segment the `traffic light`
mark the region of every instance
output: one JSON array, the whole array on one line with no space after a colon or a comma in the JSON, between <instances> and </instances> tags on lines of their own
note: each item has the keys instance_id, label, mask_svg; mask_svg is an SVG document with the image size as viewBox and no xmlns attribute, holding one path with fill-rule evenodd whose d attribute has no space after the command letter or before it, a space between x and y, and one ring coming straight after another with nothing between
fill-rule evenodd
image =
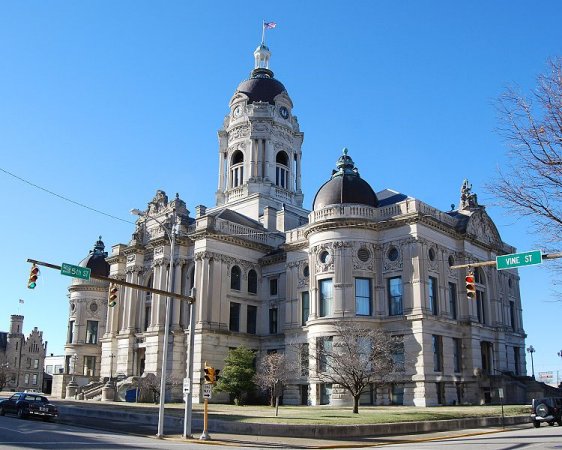
<instances>
[{"instance_id":1,"label":"traffic light","mask_svg":"<svg viewBox=\"0 0 562 450\"><path fill-rule=\"evenodd\" d=\"M117 302L116 302L118 295L118 289L117 285L113 284L110 285L109 295L109 299L108 306L113 307L115 306Z\"/></svg>"},{"instance_id":2,"label":"traffic light","mask_svg":"<svg viewBox=\"0 0 562 450\"><path fill-rule=\"evenodd\" d=\"M468 298L472 299L476 296L475 279L474 273L473 271L469 271L465 278L467 295Z\"/></svg>"},{"instance_id":3,"label":"traffic light","mask_svg":"<svg viewBox=\"0 0 562 450\"><path fill-rule=\"evenodd\" d=\"M216 380L215 376L216 376L215 368L206 366L204 367L205 377L205 383L208 384L215 384Z\"/></svg>"},{"instance_id":4,"label":"traffic light","mask_svg":"<svg viewBox=\"0 0 562 450\"><path fill-rule=\"evenodd\" d=\"M40 274L39 268L34 264L33 263L30 273L28 283L28 287L29 289L33 289L36 287L36 283L37 279Z\"/></svg>"},{"instance_id":5,"label":"traffic light","mask_svg":"<svg viewBox=\"0 0 562 450\"><path fill-rule=\"evenodd\" d=\"M218 383L219 377L220 370L216 369L214 369L214 384Z\"/></svg>"}]
</instances>

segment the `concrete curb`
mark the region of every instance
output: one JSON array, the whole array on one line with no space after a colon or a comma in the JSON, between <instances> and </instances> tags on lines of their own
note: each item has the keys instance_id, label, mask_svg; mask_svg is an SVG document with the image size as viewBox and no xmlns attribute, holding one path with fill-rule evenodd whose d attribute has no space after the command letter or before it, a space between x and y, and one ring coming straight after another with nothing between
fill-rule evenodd
<instances>
[{"instance_id":1,"label":"concrete curb","mask_svg":"<svg viewBox=\"0 0 562 450\"><path fill-rule=\"evenodd\" d=\"M502 417L471 418L427 421L423 422L406 422L382 424L354 425L316 425L310 424L300 425L250 423L233 422L213 419L209 419L209 432L262 436L269 436L322 439L339 438L347 438L371 436L385 436L434 432L502 426ZM58 408L61 419L69 419L73 416L131 422L144 425L157 425L157 414L133 412L100 408L60 405ZM172 429L183 430L183 417L168 415L165 418L165 426ZM530 415L505 417L503 425L508 426L526 423L530 423ZM202 419L193 419L193 429L202 429Z\"/></svg>"}]
</instances>

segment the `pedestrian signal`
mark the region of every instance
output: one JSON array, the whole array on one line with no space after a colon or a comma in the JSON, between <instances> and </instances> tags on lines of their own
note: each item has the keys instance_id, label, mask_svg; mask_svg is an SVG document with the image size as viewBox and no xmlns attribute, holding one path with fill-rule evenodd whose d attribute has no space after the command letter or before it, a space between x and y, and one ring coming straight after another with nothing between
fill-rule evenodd
<instances>
[{"instance_id":1,"label":"pedestrian signal","mask_svg":"<svg viewBox=\"0 0 562 450\"><path fill-rule=\"evenodd\" d=\"M30 273L28 281L28 287L29 289L33 289L35 288L37 283L36 284L37 279L40 274L39 268L34 264L33 263Z\"/></svg>"},{"instance_id":2,"label":"pedestrian signal","mask_svg":"<svg viewBox=\"0 0 562 450\"><path fill-rule=\"evenodd\" d=\"M468 298L472 299L476 296L475 277L475 276L473 271L469 271L465 278L467 295Z\"/></svg>"},{"instance_id":3,"label":"pedestrian signal","mask_svg":"<svg viewBox=\"0 0 562 450\"><path fill-rule=\"evenodd\" d=\"M113 284L110 285L109 296L109 300L108 304L110 307L114 307L116 305L117 301L116 302L118 295L118 289L117 285Z\"/></svg>"}]
</instances>

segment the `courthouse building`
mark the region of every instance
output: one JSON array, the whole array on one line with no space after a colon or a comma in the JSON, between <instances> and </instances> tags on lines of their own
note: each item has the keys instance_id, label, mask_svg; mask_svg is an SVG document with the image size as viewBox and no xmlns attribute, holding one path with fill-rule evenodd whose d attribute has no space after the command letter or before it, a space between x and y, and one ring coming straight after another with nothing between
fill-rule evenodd
<instances>
[{"instance_id":1,"label":"courthouse building","mask_svg":"<svg viewBox=\"0 0 562 450\"><path fill-rule=\"evenodd\" d=\"M498 255L512 253L516 250L502 241L499 232L467 182L460 179L459 205L451 211L439 210L410 195L372 185L360 176L360 166L374 163L364 150L362 158L352 159L353 152L333 150L334 168L315 194L311 212L303 207L302 177L303 135L295 114L298 110L285 87L270 70L270 51L263 43L254 51L255 65L249 78L238 85L228 105L227 114L218 135L218 187L215 206L197 205L191 214L184 201L158 190L126 243L113 245L106 255L101 239L82 264L129 282L166 290L172 258L175 292L186 294L195 286L194 402L201 401L204 362L221 370L229 350L243 345L255 350L258 357L273 351L283 352L289 344L299 343L303 352L314 350L317 341L331 335L335 321L358 321L368 327L379 328L403 337L404 370L395 376L395 382L366 391L361 402L367 404L429 405L489 402L495 388L505 387L507 399L521 400L521 387L513 379L526 372L519 278L516 270L498 271L492 267L475 268L477 294L468 301L465 288L466 269L451 269L454 265L493 260ZM67 346L67 370L94 379L120 375L124 377L161 372L163 342L168 339L168 374L180 380L186 376L189 312L186 302L172 300L169 337L164 336L165 297L129 288L120 288L116 307L107 307L107 282L75 280L70 288L69 335ZM284 404L350 404L352 399L342 390L313 378L312 357L283 389ZM181 399L181 385L167 391L167 399ZM162 226L177 236L173 256L168 236Z\"/></svg>"}]
</instances>

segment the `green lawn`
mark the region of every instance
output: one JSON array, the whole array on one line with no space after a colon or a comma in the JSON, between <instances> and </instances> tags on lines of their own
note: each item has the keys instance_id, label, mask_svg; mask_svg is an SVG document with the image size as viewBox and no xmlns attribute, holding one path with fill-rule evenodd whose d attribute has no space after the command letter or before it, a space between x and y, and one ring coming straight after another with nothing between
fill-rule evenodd
<instances>
[{"instance_id":1,"label":"green lawn","mask_svg":"<svg viewBox=\"0 0 562 450\"><path fill-rule=\"evenodd\" d=\"M475 417L488 417L501 416L501 406L461 406L439 407L412 407L394 406L390 407L372 406L363 406L359 408L359 414L352 414L351 408L321 407L283 406L279 408L279 416L275 418L275 408L263 406L240 406L217 404L209 404L209 413L212 418L223 420L256 423L305 424L370 424L421 421L442 420ZM505 405L504 410L505 416L525 415L530 414L530 407L526 405ZM202 405L194 404L194 412L201 413ZM179 410L183 406L177 405Z\"/></svg>"}]
</instances>

